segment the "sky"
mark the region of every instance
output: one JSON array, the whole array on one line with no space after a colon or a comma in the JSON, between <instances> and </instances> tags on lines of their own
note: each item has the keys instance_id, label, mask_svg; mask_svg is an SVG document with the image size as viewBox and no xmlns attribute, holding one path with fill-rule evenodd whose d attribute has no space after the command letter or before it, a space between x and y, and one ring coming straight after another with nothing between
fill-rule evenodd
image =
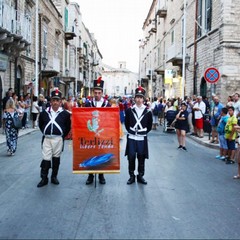
<instances>
[{"instance_id":1,"label":"sky","mask_svg":"<svg viewBox=\"0 0 240 240\"><path fill-rule=\"evenodd\" d=\"M82 20L91 33L94 33L94 36L97 41L98 47L103 57L103 63L113 67L118 67L118 61L126 61L126 68L131 71L137 73L139 68L139 39L143 38L143 34L142 27L152 3L152 0L75 0L79 5L82 16Z\"/></svg>"}]
</instances>

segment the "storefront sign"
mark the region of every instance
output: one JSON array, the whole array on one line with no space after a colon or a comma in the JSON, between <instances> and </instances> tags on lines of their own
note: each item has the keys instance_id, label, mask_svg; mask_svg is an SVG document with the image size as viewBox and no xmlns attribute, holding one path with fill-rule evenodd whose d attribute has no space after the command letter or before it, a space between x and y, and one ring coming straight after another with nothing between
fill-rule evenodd
<instances>
[{"instance_id":1,"label":"storefront sign","mask_svg":"<svg viewBox=\"0 0 240 240\"><path fill-rule=\"evenodd\" d=\"M173 78L173 71L171 70L165 70L164 78L165 76L164 81L164 83L167 84L172 84Z\"/></svg>"}]
</instances>

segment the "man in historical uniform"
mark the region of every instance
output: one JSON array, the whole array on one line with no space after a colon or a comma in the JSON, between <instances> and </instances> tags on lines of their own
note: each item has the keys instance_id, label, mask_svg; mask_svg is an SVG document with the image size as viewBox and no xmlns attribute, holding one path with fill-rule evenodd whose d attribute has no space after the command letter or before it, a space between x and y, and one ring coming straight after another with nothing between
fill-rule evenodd
<instances>
[{"instance_id":1,"label":"man in historical uniform","mask_svg":"<svg viewBox=\"0 0 240 240\"><path fill-rule=\"evenodd\" d=\"M51 92L51 105L44 111L40 113L39 120L39 128L43 134L42 145L42 153L43 159L40 166L41 170L40 174L42 179L36 187L42 187L48 184L48 173L50 168L52 167L51 183L58 185L59 183L57 176L59 168L60 162L60 156L63 150L64 143L64 139L70 131L71 126L70 113L65 110L61 107L61 101L62 93L57 89Z\"/></svg>"},{"instance_id":2,"label":"man in historical uniform","mask_svg":"<svg viewBox=\"0 0 240 240\"><path fill-rule=\"evenodd\" d=\"M127 142L125 155L128 156L128 161L129 163L128 168L130 177L126 184L131 184L135 182L135 177L134 173L135 169L135 160L137 155L138 163L138 169L137 182L144 184L148 184L143 177L145 172L145 159L148 158L148 149L147 134L151 131L152 127L153 120L151 110L147 109L147 108L144 104L145 95L145 91L140 85L135 91L135 103L133 106L126 110L125 121L125 126L128 133L127 136Z\"/></svg>"},{"instance_id":3,"label":"man in historical uniform","mask_svg":"<svg viewBox=\"0 0 240 240\"><path fill-rule=\"evenodd\" d=\"M85 107L109 107L111 106L108 101L107 99L103 98L103 90L104 82L100 76L97 80L94 80L94 88L93 93L94 95L92 100L85 104ZM87 185L92 184L94 179L94 175L93 174L89 174L86 183ZM104 174L99 174L99 180L100 184L105 184L106 182L105 177L104 179Z\"/></svg>"}]
</instances>

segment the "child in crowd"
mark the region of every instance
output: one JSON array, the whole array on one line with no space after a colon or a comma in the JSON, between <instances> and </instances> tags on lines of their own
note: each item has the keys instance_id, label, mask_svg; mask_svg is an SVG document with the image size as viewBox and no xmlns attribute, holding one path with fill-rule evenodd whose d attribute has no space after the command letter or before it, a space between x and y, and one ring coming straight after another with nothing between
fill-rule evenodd
<instances>
[{"instance_id":1,"label":"child in crowd","mask_svg":"<svg viewBox=\"0 0 240 240\"><path fill-rule=\"evenodd\" d=\"M227 157L228 150L227 141L225 137L225 127L227 122L229 118L228 114L227 116L228 110L228 109L224 107L221 111L221 117L220 119L217 127L218 137L220 144L220 154L216 156L216 159L222 160L224 161Z\"/></svg>"},{"instance_id":2,"label":"child in crowd","mask_svg":"<svg viewBox=\"0 0 240 240\"><path fill-rule=\"evenodd\" d=\"M238 143L238 147L237 149L235 158L238 164L238 174L232 178L236 179L240 179L240 135L237 140L239 141L237 141ZM240 134L240 126L238 125L237 124L234 128L238 133L239 136Z\"/></svg>"},{"instance_id":3,"label":"child in crowd","mask_svg":"<svg viewBox=\"0 0 240 240\"><path fill-rule=\"evenodd\" d=\"M225 127L225 137L227 141L228 151L228 159L226 160L226 164L233 164L235 163L234 159L235 155L235 151L236 147L235 141L237 134L234 128L237 124L237 120L238 121L235 115L234 114L234 107L230 106L228 109L229 118Z\"/></svg>"}]
</instances>

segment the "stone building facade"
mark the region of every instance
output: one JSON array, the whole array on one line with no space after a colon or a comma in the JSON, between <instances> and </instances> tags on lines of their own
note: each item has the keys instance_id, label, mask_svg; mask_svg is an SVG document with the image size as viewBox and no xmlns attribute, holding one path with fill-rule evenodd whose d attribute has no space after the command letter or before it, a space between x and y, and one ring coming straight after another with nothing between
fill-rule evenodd
<instances>
[{"instance_id":1,"label":"stone building facade","mask_svg":"<svg viewBox=\"0 0 240 240\"><path fill-rule=\"evenodd\" d=\"M72 95L76 96L80 94L86 97L90 92L93 80L102 73L102 56L98 47L94 34L90 33L82 21L79 3L66 0L0 0L0 120L2 117L2 100L10 87L19 95L24 95L27 93L34 95L43 94L48 97L51 91L56 87L60 89L65 97Z\"/></svg>"},{"instance_id":2,"label":"stone building facade","mask_svg":"<svg viewBox=\"0 0 240 240\"><path fill-rule=\"evenodd\" d=\"M126 68L126 62L121 60L118 64L118 68L116 68L103 64L104 69L102 73L102 78L104 81L104 94L105 94L112 97L127 96L134 96L135 92L136 87L137 89L138 83L138 74L130 71Z\"/></svg>"},{"instance_id":3,"label":"stone building facade","mask_svg":"<svg viewBox=\"0 0 240 240\"><path fill-rule=\"evenodd\" d=\"M239 87L240 41L239 37L240 33L239 12L239 5L237 0L228 1L208 0L153 0L153 1L143 25L143 38L139 47L140 53L140 78L148 90L149 94L153 96L176 97L183 97L182 94L190 96L194 94L210 96L212 92L220 96L222 101L226 102L226 96L238 91L239 93ZM215 83L210 83L205 79L204 74L206 70L211 67L216 68L220 74L220 79ZM184 18L186 24L184 29ZM188 65L187 59L190 61Z\"/></svg>"},{"instance_id":4,"label":"stone building facade","mask_svg":"<svg viewBox=\"0 0 240 240\"><path fill-rule=\"evenodd\" d=\"M85 77L91 75L92 79L101 74L101 62L102 57L93 34L86 28L82 20L79 4L68 0L58 0L38 1L38 7L35 0L0 0L0 85L0 101L11 86L18 95L23 95L29 92L33 94L41 93L47 96L53 88L58 87L66 97L69 93L69 89L73 89L72 94L76 95L81 92L85 87L83 82L89 80ZM82 54L84 50L84 46L88 46L87 57L84 62ZM36 9L38 9L38 21L36 29ZM36 61L36 50L38 54L38 58Z\"/></svg>"},{"instance_id":5,"label":"stone building facade","mask_svg":"<svg viewBox=\"0 0 240 240\"><path fill-rule=\"evenodd\" d=\"M20 95L20 86L24 85L24 78L28 76L23 69L26 67L25 63L20 57L22 53L28 49L32 42L32 9L34 9L34 0L22 1L0 0L0 118L2 118L2 100L5 96L6 91L10 88L13 88ZM28 68L32 68L29 65Z\"/></svg>"},{"instance_id":6,"label":"stone building facade","mask_svg":"<svg viewBox=\"0 0 240 240\"><path fill-rule=\"evenodd\" d=\"M1 31L0 36L0 79L0 96L1 94L0 100L5 94L5 90L9 88L14 88L15 84L16 85L22 84L19 81L19 77L24 74L22 70L25 66L24 62L21 60L20 56L24 51L28 49L32 42L32 10L34 7L34 1L8 1L0 0L0 27Z\"/></svg>"}]
</instances>

